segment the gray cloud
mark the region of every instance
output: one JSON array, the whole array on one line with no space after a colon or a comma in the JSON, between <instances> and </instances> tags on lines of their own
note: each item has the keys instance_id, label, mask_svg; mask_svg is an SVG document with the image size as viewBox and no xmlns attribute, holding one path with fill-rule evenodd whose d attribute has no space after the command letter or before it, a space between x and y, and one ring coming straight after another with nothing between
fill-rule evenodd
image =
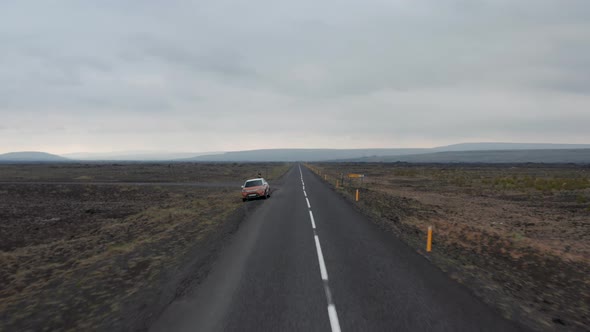
<instances>
[{"instance_id":1,"label":"gray cloud","mask_svg":"<svg viewBox=\"0 0 590 332\"><path fill-rule=\"evenodd\" d=\"M22 2L0 3L0 151L43 149L52 152L165 149L176 150L220 150L279 147L371 147L424 146L476 140L590 143L590 131L583 125L590 122L590 4L584 0L468 1L464 0L428 1L364 1L325 2L231 1L181 1Z\"/></svg>"}]
</instances>

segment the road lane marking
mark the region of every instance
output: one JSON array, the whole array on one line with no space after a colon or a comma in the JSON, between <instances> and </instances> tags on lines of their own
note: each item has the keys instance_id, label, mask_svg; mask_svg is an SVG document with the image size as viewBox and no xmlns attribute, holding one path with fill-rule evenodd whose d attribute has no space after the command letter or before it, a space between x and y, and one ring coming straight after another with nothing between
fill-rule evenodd
<instances>
[{"instance_id":1,"label":"road lane marking","mask_svg":"<svg viewBox=\"0 0 590 332\"><path fill-rule=\"evenodd\" d=\"M328 276L322 251L318 236L314 235L318 259L320 267L321 276L323 281L328 281Z\"/></svg>"},{"instance_id":2,"label":"road lane marking","mask_svg":"<svg viewBox=\"0 0 590 332\"><path fill-rule=\"evenodd\" d=\"M309 211L311 223L312 225L312 227L315 231L316 227L315 222L312 211L311 210Z\"/></svg>"},{"instance_id":3,"label":"road lane marking","mask_svg":"<svg viewBox=\"0 0 590 332\"><path fill-rule=\"evenodd\" d=\"M330 304L329 306L328 304L328 310L331 328L332 328L332 331L341 331L338 317L335 306L334 304Z\"/></svg>"},{"instance_id":4,"label":"road lane marking","mask_svg":"<svg viewBox=\"0 0 590 332\"><path fill-rule=\"evenodd\" d=\"M335 305L332 298L331 292L328 281L328 275L321 247L319 238L316 232L316 227L315 220L313 214L311 210L311 206L305 189L305 185L303 180L303 176L300 165L298 165L301 176L303 191L307 204L309 211L310 219L312 226L318 259L320 270L321 277L323 281L324 288L328 306L327 307L330 324L332 332L340 332L341 330L337 313Z\"/></svg>"}]
</instances>

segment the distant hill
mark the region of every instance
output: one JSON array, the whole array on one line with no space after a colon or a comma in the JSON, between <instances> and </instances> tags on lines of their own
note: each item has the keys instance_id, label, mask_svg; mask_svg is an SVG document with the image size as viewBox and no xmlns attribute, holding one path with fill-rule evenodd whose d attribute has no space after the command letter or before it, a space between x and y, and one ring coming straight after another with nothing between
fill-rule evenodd
<instances>
[{"instance_id":1,"label":"distant hill","mask_svg":"<svg viewBox=\"0 0 590 332\"><path fill-rule=\"evenodd\" d=\"M590 149L590 144L562 144L540 143L513 143L491 142L485 142L483 143L463 143L433 148L431 152L454 151L479 151L486 150L484 151L492 150L496 151L503 150L539 150L574 149Z\"/></svg>"},{"instance_id":2,"label":"distant hill","mask_svg":"<svg viewBox=\"0 0 590 332\"><path fill-rule=\"evenodd\" d=\"M391 156L351 159L346 161L365 162L401 162L424 163L525 163L529 162L534 163L590 163L590 149L541 149L533 150L498 150L476 151L450 151L431 153L400 156Z\"/></svg>"},{"instance_id":3,"label":"distant hill","mask_svg":"<svg viewBox=\"0 0 590 332\"><path fill-rule=\"evenodd\" d=\"M430 151L427 149L265 149L263 150L256 150L229 152L218 154L207 155L186 159L183 161L192 161L241 162L254 161L258 162L279 161L293 162L296 161L323 161L333 159L358 158L373 156L384 156L414 154Z\"/></svg>"},{"instance_id":4,"label":"distant hill","mask_svg":"<svg viewBox=\"0 0 590 332\"><path fill-rule=\"evenodd\" d=\"M432 148L393 148L361 149L266 149L242 151L207 153L147 151L137 151L102 153L72 153L59 156L41 152L17 152L0 155L0 162L55 162L78 161L162 161L185 162L265 162L284 161L288 162L303 161L373 161L384 162L397 161L420 162L569 162L589 162L585 156L590 149L590 144L558 144L489 142L487 143L464 143Z\"/></svg>"},{"instance_id":5,"label":"distant hill","mask_svg":"<svg viewBox=\"0 0 590 332\"><path fill-rule=\"evenodd\" d=\"M170 152L148 151L126 151L124 152L96 153L89 153L83 152L64 154L63 156L73 160L88 161L169 161L179 159L190 158L201 155L208 154L212 154L211 152L207 153L185 152Z\"/></svg>"},{"instance_id":6,"label":"distant hill","mask_svg":"<svg viewBox=\"0 0 590 332\"><path fill-rule=\"evenodd\" d=\"M312 161L351 160L357 159L382 161L393 159L398 156L409 156L405 159L413 158L420 159L419 155L423 155L444 152L489 151L517 151L534 150L557 151L561 150L590 149L590 144L553 144L531 143L464 143L433 148L383 149L272 149L240 151L206 155L185 159L187 161L203 161L236 162L257 161L261 162L272 161ZM451 159L452 153L441 156L425 156L426 159ZM485 156L493 160L497 154L472 154L472 159ZM460 155L459 159L467 157ZM417 157L408 157L415 154Z\"/></svg>"},{"instance_id":7,"label":"distant hill","mask_svg":"<svg viewBox=\"0 0 590 332\"><path fill-rule=\"evenodd\" d=\"M27 151L25 152L15 152L0 154L0 162L67 162L71 160L57 155L56 155L43 152Z\"/></svg>"}]
</instances>

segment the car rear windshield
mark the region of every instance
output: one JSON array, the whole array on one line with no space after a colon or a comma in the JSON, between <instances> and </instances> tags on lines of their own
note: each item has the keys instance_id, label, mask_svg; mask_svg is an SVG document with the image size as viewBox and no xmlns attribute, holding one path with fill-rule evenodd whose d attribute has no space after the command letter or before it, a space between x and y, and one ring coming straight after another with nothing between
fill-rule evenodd
<instances>
[{"instance_id":1,"label":"car rear windshield","mask_svg":"<svg viewBox=\"0 0 590 332\"><path fill-rule=\"evenodd\" d=\"M260 186L262 185L262 180L252 180L254 181L250 181L246 182L245 187L249 187Z\"/></svg>"}]
</instances>

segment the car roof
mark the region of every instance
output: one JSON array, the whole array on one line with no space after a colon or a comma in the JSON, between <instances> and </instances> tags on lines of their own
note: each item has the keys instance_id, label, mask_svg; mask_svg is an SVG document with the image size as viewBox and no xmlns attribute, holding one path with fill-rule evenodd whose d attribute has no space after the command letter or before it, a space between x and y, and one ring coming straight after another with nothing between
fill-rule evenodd
<instances>
[{"instance_id":1,"label":"car roof","mask_svg":"<svg viewBox=\"0 0 590 332\"><path fill-rule=\"evenodd\" d=\"M262 178L255 178L253 179L249 179L245 181L247 182L261 180L265 180Z\"/></svg>"}]
</instances>

